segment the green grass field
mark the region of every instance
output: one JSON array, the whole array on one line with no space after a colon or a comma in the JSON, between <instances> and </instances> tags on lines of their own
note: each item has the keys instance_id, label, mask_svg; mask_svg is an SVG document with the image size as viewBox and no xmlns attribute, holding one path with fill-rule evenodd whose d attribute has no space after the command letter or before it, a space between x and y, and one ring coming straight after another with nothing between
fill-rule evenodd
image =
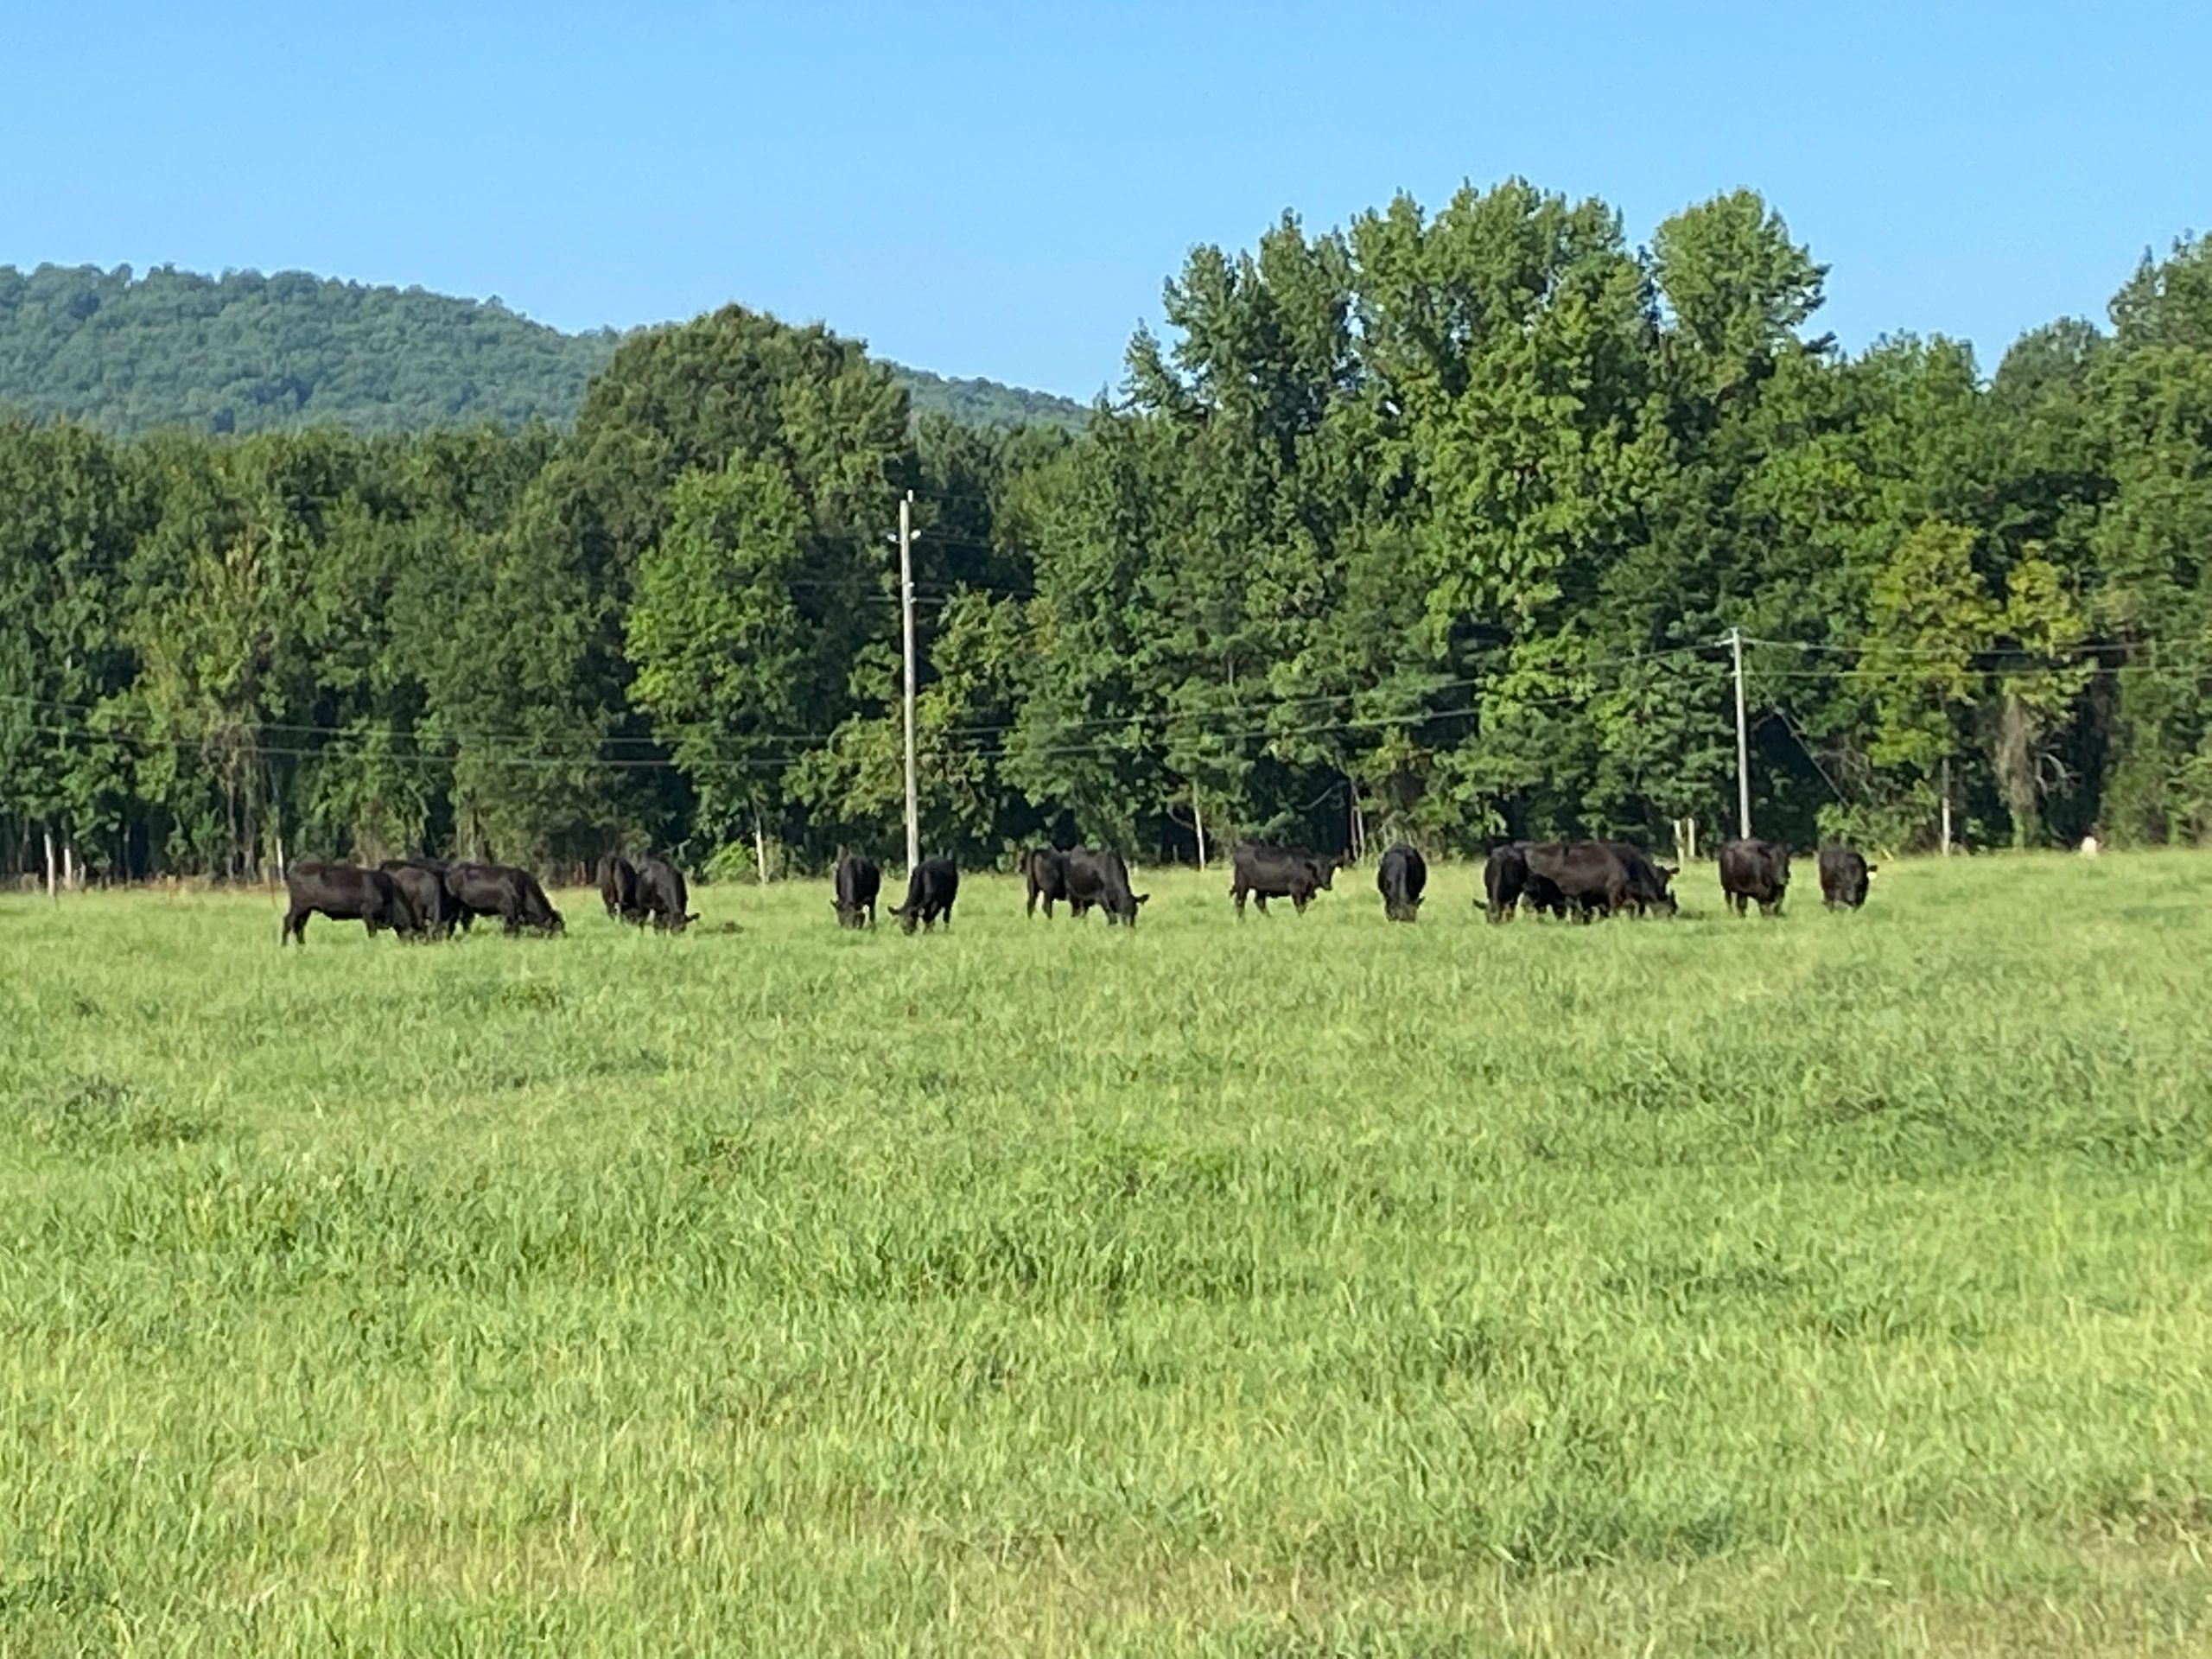
<instances>
[{"instance_id":1,"label":"green grass field","mask_svg":"<svg viewBox=\"0 0 2212 1659\"><path fill-rule=\"evenodd\" d=\"M570 893L568 938L409 947L322 921L286 954L266 895L0 899L0 1654L508 1653L2080 1654L2212 1650L2212 858L2176 855L1885 868L1864 913L1823 914L1808 866L1780 920L1726 918L1707 866L1675 923L1480 925L1471 870L1440 870L1418 927L1386 927L1365 869L1308 912L1232 924L1222 877L1154 873L1141 929L1025 922L1014 881L971 879L949 936L840 933L823 884L702 891L702 928L678 940L622 931Z\"/></svg>"}]
</instances>

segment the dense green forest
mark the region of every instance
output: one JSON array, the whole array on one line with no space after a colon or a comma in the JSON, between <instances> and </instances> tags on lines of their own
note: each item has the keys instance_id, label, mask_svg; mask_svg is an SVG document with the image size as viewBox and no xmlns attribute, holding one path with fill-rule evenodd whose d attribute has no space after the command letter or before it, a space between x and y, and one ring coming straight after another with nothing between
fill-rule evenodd
<instances>
[{"instance_id":1,"label":"dense green forest","mask_svg":"<svg viewBox=\"0 0 2212 1659\"><path fill-rule=\"evenodd\" d=\"M162 267L136 276L129 270L44 265L29 273L0 265L0 407L82 421L108 433L131 437L168 425L225 435L327 424L378 435L489 422L512 429L536 419L563 426L573 421L589 379L607 364L620 340L612 330L569 335L487 302L286 273L232 272L216 279ZM1087 411L1071 400L978 379L950 379L893 365L918 415L938 413L974 424L1004 427L1035 421L1079 426Z\"/></svg>"},{"instance_id":2,"label":"dense green forest","mask_svg":"<svg viewBox=\"0 0 2212 1659\"><path fill-rule=\"evenodd\" d=\"M35 868L47 836L93 873L252 872L276 855L460 849L559 867L617 843L671 847L699 868L817 868L845 845L895 851L900 816L893 523L902 493L917 498L925 841L973 863L1042 837L1097 837L1153 860L1260 835L1335 847L1388 834L1468 851L1500 835L1586 830L1653 837L1690 816L1712 836L1732 820L1733 744L1726 630L1746 635L1758 824L1799 842L1844 832L1885 849L1928 845L1945 791L1970 844L2197 840L2212 823L2212 240L2185 243L2125 277L2105 328L2064 319L2024 335L1986 377L1962 342L1897 335L1851 355L1813 331L1827 273L1763 200L1743 191L1685 210L1635 248L1613 210L1513 181L1426 213L1407 199L1319 236L1286 216L1246 252L1200 247L1166 286L1166 334L1132 340L1122 397L1078 433L912 419L908 390L849 340L736 308L625 338L591 380L572 426L118 439L69 422L0 426L0 858Z\"/></svg>"}]
</instances>

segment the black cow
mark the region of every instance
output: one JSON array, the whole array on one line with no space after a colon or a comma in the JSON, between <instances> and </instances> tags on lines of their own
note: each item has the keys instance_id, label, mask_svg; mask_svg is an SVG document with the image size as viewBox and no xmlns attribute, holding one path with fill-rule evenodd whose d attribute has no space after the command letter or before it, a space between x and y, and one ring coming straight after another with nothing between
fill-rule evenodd
<instances>
[{"instance_id":1,"label":"black cow","mask_svg":"<svg viewBox=\"0 0 2212 1659\"><path fill-rule=\"evenodd\" d=\"M446 888L458 906L460 925L465 931L476 916L498 916L506 933L512 934L526 930L557 934L564 930L563 919L551 906L537 880L526 871L495 864L455 863L446 868Z\"/></svg>"},{"instance_id":2,"label":"black cow","mask_svg":"<svg viewBox=\"0 0 2212 1659\"><path fill-rule=\"evenodd\" d=\"M857 929L864 925L872 929L881 882L880 872L873 861L861 855L847 855L837 864L833 874L833 908L842 926Z\"/></svg>"},{"instance_id":3,"label":"black cow","mask_svg":"<svg viewBox=\"0 0 2212 1659\"><path fill-rule=\"evenodd\" d=\"M1318 891L1331 890L1333 872L1346 861L1340 857L1324 858L1305 850L1255 843L1237 846L1233 852L1231 894L1238 917L1243 917L1248 895L1255 899L1262 914L1266 914L1268 899L1289 898L1300 915Z\"/></svg>"},{"instance_id":4,"label":"black cow","mask_svg":"<svg viewBox=\"0 0 2212 1659\"><path fill-rule=\"evenodd\" d=\"M1832 844L1821 847L1818 854L1818 874L1826 906L1859 908L1866 900L1870 877L1879 867L1869 864L1859 852L1847 846Z\"/></svg>"},{"instance_id":5,"label":"black cow","mask_svg":"<svg viewBox=\"0 0 2212 1659\"><path fill-rule=\"evenodd\" d=\"M391 876L416 915L419 933L435 940L448 937L453 931L460 912L445 884L445 867L441 861L410 858L385 861L380 867L383 872Z\"/></svg>"},{"instance_id":6,"label":"black cow","mask_svg":"<svg viewBox=\"0 0 2212 1659\"><path fill-rule=\"evenodd\" d=\"M1601 843L1622 862L1629 879L1628 900L1639 916L1656 911L1670 916L1678 912L1678 904L1669 885L1678 871L1675 867L1656 864L1644 850L1630 843L1611 842Z\"/></svg>"},{"instance_id":7,"label":"black cow","mask_svg":"<svg viewBox=\"0 0 2212 1659\"><path fill-rule=\"evenodd\" d=\"M361 920L370 935L387 927L403 937L418 931L420 921L395 879L386 872L310 861L294 864L286 872L288 909L280 933L280 946L288 940L304 944L304 927L308 916L319 914L334 920Z\"/></svg>"},{"instance_id":8,"label":"black cow","mask_svg":"<svg viewBox=\"0 0 2212 1659\"><path fill-rule=\"evenodd\" d=\"M1724 842L1719 851L1719 871L1725 902L1732 905L1739 917L1746 913L1747 901L1757 903L1763 915L1778 914L1789 881L1789 851L1781 842L1752 838Z\"/></svg>"},{"instance_id":9,"label":"black cow","mask_svg":"<svg viewBox=\"0 0 2212 1659\"><path fill-rule=\"evenodd\" d=\"M1626 862L1608 846L1595 842L1527 842L1521 849L1529 877L1544 879L1555 891L1561 907L1572 907L1579 918L1586 921L1597 914L1615 914L1631 905L1631 884Z\"/></svg>"},{"instance_id":10,"label":"black cow","mask_svg":"<svg viewBox=\"0 0 2212 1659\"><path fill-rule=\"evenodd\" d=\"M1526 843L1516 842L1494 847L1487 856L1484 872L1484 899L1483 902L1488 921L1496 924L1508 920L1516 914L1529 879L1524 852Z\"/></svg>"},{"instance_id":11,"label":"black cow","mask_svg":"<svg viewBox=\"0 0 2212 1659\"><path fill-rule=\"evenodd\" d=\"M1538 844L1521 840L1493 849L1485 863L1484 878L1487 918L1494 923L1510 920L1523 905L1534 911L1564 918L1567 912L1567 899L1548 876L1531 870L1528 859L1529 849Z\"/></svg>"},{"instance_id":12,"label":"black cow","mask_svg":"<svg viewBox=\"0 0 2212 1659\"><path fill-rule=\"evenodd\" d=\"M1061 867L1065 896L1077 917L1084 916L1094 905L1104 911L1109 925L1118 922L1135 927L1139 906L1147 902L1150 895L1132 893L1127 866L1120 852L1113 849L1077 849L1065 855Z\"/></svg>"},{"instance_id":13,"label":"black cow","mask_svg":"<svg viewBox=\"0 0 2212 1659\"><path fill-rule=\"evenodd\" d=\"M680 933L698 917L687 913L688 891L684 877L675 866L658 855L647 855L638 862L636 902L642 917L649 917L656 930Z\"/></svg>"},{"instance_id":14,"label":"black cow","mask_svg":"<svg viewBox=\"0 0 2212 1659\"><path fill-rule=\"evenodd\" d=\"M1052 917L1053 902L1070 899L1066 868L1069 854L1058 849L1041 848L1033 849L1025 855L1022 867L1027 889L1025 915L1033 917L1041 899L1048 919Z\"/></svg>"},{"instance_id":15,"label":"black cow","mask_svg":"<svg viewBox=\"0 0 2212 1659\"><path fill-rule=\"evenodd\" d=\"M906 904L889 912L899 920L903 931L912 935L918 925L925 930L940 919L949 927L958 885L958 871L950 860L939 857L925 859L911 871Z\"/></svg>"},{"instance_id":16,"label":"black cow","mask_svg":"<svg viewBox=\"0 0 2212 1659\"><path fill-rule=\"evenodd\" d=\"M647 917L639 900L639 870L621 854L610 852L601 858L595 873L607 917L626 923L642 924Z\"/></svg>"},{"instance_id":17,"label":"black cow","mask_svg":"<svg viewBox=\"0 0 2212 1659\"><path fill-rule=\"evenodd\" d=\"M1420 852L1410 845L1401 843L1386 851L1378 868L1377 887L1383 899L1387 919L1410 923L1416 920L1427 874L1425 861Z\"/></svg>"}]
</instances>

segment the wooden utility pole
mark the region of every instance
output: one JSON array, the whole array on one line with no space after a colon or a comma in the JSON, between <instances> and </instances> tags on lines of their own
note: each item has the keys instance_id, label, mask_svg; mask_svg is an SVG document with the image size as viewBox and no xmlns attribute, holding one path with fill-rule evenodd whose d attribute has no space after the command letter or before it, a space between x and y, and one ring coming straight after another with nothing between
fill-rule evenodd
<instances>
[{"instance_id":1,"label":"wooden utility pole","mask_svg":"<svg viewBox=\"0 0 2212 1659\"><path fill-rule=\"evenodd\" d=\"M899 505L899 537L904 664L903 688L905 815L907 869L910 874L919 862L916 721L917 674L911 545L914 534L912 526L912 491L908 491Z\"/></svg>"},{"instance_id":2,"label":"wooden utility pole","mask_svg":"<svg viewBox=\"0 0 2212 1659\"><path fill-rule=\"evenodd\" d=\"M1752 835L1748 770L1748 741L1741 628L1731 626L1727 641L1732 650L1733 668L1738 792L1738 836L1747 839Z\"/></svg>"},{"instance_id":3,"label":"wooden utility pole","mask_svg":"<svg viewBox=\"0 0 2212 1659\"><path fill-rule=\"evenodd\" d=\"M1940 778L1940 817L1939 842L1941 854L1948 858L1953 851L1951 766L1948 755L1941 763Z\"/></svg>"}]
</instances>

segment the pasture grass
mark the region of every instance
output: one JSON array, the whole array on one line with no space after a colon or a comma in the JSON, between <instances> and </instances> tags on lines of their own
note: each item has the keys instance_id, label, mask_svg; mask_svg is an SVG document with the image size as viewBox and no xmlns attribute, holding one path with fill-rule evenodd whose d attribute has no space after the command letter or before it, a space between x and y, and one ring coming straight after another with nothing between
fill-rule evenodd
<instances>
[{"instance_id":1,"label":"pasture grass","mask_svg":"<svg viewBox=\"0 0 2212 1659\"><path fill-rule=\"evenodd\" d=\"M568 893L569 937L411 947L318 920L303 950L279 952L276 902L242 894L0 899L0 1655L557 1653L2096 1654L2212 1649L2212 860L2180 854L1887 867L1863 913L1823 914L1808 867L1778 920L1725 918L1707 866L1676 922L1481 925L1473 870L1440 868L1418 926L1387 926L1368 870L1346 871L1307 915L1231 921L1221 874L1144 873L1154 898L1135 932L1024 918L1014 881L970 877L949 934L841 933L821 884L705 889L690 937L640 935Z\"/></svg>"}]
</instances>

